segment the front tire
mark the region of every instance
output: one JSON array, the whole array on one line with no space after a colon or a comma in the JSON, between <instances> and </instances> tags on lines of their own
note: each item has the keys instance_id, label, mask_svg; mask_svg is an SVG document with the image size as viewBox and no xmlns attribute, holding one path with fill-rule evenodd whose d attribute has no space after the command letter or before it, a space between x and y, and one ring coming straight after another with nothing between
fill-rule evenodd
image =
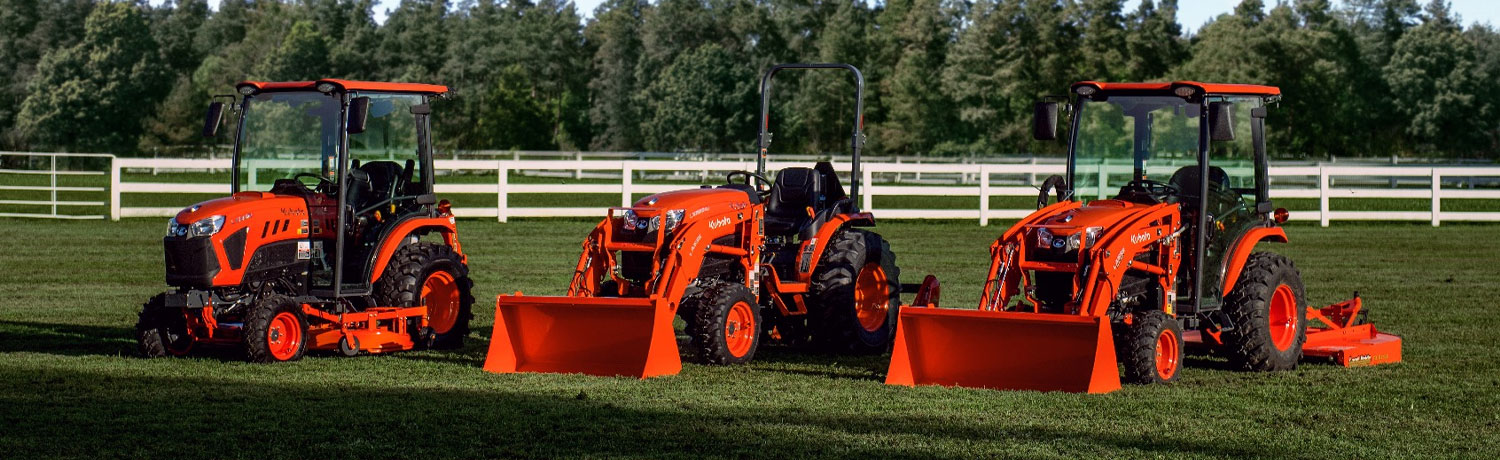
<instances>
[{"instance_id":1,"label":"front tire","mask_svg":"<svg viewBox=\"0 0 1500 460\"><path fill-rule=\"evenodd\" d=\"M280 295L272 295L256 300L243 320L244 346L248 361L262 363L294 361L303 358L307 345L307 322L298 303L288 297Z\"/></svg>"},{"instance_id":2,"label":"front tire","mask_svg":"<svg viewBox=\"0 0 1500 460\"><path fill-rule=\"evenodd\" d=\"M449 246L431 243L416 243L402 247L396 251L386 269L377 282L377 301L385 306L407 307L424 305L428 307L428 326L413 328L414 341L417 346L439 349L462 348L464 336L468 336L474 298L471 292L473 284L461 256Z\"/></svg>"},{"instance_id":3,"label":"front tire","mask_svg":"<svg viewBox=\"0 0 1500 460\"><path fill-rule=\"evenodd\" d=\"M760 342L762 322L760 309L752 292L743 285L727 283L715 283L684 300L681 310L685 313L686 331L691 340L692 347L702 361L711 364L743 364L751 361Z\"/></svg>"},{"instance_id":4,"label":"front tire","mask_svg":"<svg viewBox=\"0 0 1500 460\"><path fill-rule=\"evenodd\" d=\"M857 229L839 230L828 244L814 274L809 298L816 308L810 318L814 341L830 351L859 354L881 353L888 349L892 342L900 301L899 269L888 243L879 234Z\"/></svg>"},{"instance_id":5,"label":"front tire","mask_svg":"<svg viewBox=\"0 0 1500 460\"><path fill-rule=\"evenodd\" d=\"M1270 371L1295 369L1302 356L1302 348L1306 338L1306 304L1303 284L1298 271L1289 259L1278 254L1261 252L1250 255L1234 289L1225 300L1225 310L1235 328L1222 333L1224 349L1231 364L1240 369L1250 371Z\"/></svg>"},{"instance_id":6,"label":"front tire","mask_svg":"<svg viewBox=\"0 0 1500 460\"><path fill-rule=\"evenodd\" d=\"M1132 323L1122 335L1125 341L1118 347L1124 370L1124 382L1135 384L1156 384L1173 382L1179 377L1184 355L1183 329L1177 320L1159 309L1134 313Z\"/></svg>"},{"instance_id":7,"label":"front tire","mask_svg":"<svg viewBox=\"0 0 1500 460\"><path fill-rule=\"evenodd\" d=\"M153 297L144 304L135 328L138 347L138 351L143 357L152 358L174 356L184 356L190 353L194 345L194 340L187 328L186 312L180 309L170 309L165 307L165 292Z\"/></svg>"}]
</instances>

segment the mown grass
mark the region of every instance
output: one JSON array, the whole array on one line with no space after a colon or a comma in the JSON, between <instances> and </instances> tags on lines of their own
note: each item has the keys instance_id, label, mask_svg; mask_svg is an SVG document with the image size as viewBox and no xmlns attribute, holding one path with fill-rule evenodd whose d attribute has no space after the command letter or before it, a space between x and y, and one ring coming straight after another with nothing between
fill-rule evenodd
<instances>
[{"instance_id":1,"label":"mown grass","mask_svg":"<svg viewBox=\"0 0 1500 460\"><path fill-rule=\"evenodd\" d=\"M589 220L459 221L480 298L469 345L455 352L419 352L350 358L315 356L292 364L254 365L213 357L148 360L131 357L131 328L141 301L163 289L158 218L109 223L0 220L0 425L0 451L7 457L249 458L578 457L691 458L718 457L1012 458L1271 457L1500 457L1500 341L1494 332L1494 288L1499 285L1497 226L1337 223L1331 228L1291 226L1291 245L1270 247L1295 258L1313 303L1331 303L1360 290L1381 329L1405 336L1405 363L1360 370L1310 363L1293 372L1260 374L1221 370L1214 359L1194 358L1176 385L1132 387L1105 396L882 385L887 357L843 357L765 348L753 364L731 368L687 364L680 375L646 380L558 375L493 375L480 370L492 320L492 300L497 292L562 293ZM933 272L944 281L946 306L972 306L987 263L985 247L1004 226L979 227L969 222L882 222L878 229L893 243L907 283ZM1014 350L954 350L976 359Z\"/></svg>"}]
</instances>

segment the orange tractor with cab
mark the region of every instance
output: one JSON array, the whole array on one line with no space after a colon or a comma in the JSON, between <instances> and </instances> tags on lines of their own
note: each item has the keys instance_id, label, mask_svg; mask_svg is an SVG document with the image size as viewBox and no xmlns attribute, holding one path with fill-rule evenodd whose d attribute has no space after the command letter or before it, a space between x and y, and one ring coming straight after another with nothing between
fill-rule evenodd
<instances>
[{"instance_id":1,"label":"orange tractor with cab","mask_svg":"<svg viewBox=\"0 0 1500 460\"><path fill-rule=\"evenodd\" d=\"M566 296L500 295L485 369L494 372L544 372L645 377L676 374L682 367L673 319L681 316L694 353L703 363L732 364L750 362L764 337L794 344L809 342L844 352L884 352L890 343L901 288L894 256L882 236L860 228L874 226L873 215L859 211L860 155L864 139L861 120L863 80L858 68L843 64L791 64L774 66L763 77L757 170L729 172L726 185L660 193L644 197L628 208L613 208L586 238ZM787 69L831 69L851 72L856 87L855 118L852 137L852 187L846 194L831 163L779 169L773 182L765 176L769 143L769 105L773 75Z\"/></svg>"},{"instance_id":2,"label":"orange tractor with cab","mask_svg":"<svg viewBox=\"0 0 1500 460\"><path fill-rule=\"evenodd\" d=\"M1345 366L1401 361L1400 338L1378 332L1367 320L1359 298L1322 308L1308 308L1300 273L1287 256L1254 250L1261 242L1288 242L1281 226L1289 214L1271 205L1264 128L1267 106L1281 100L1279 88L1255 85L1183 83L1075 83L1070 106L1047 100L1036 105L1034 134L1039 141L1056 139L1059 109L1070 111L1067 175L1048 178L1043 184L1036 211L1009 228L990 246L991 264L977 310L936 309L937 282L930 276L914 305L901 309L887 384L934 384L1006 389L1101 393L1120 389L1121 373L1128 383L1159 383L1177 380L1188 345L1209 347L1238 369L1262 371L1294 369L1304 356L1328 357ZM1056 189L1056 203L1048 204L1050 191Z\"/></svg>"},{"instance_id":3,"label":"orange tractor with cab","mask_svg":"<svg viewBox=\"0 0 1500 460\"><path fill-rule=\"evenodd\" d=\"M240 349L251 362L299 360L307 350L337 351L345 355L460 345L469 328L472 285L449 206L435 199L429 101L447 92L441 85L320 80L297 82L240 82L238 99L227 95L237 116L230 196L192 205L170 219L164 240L166 281L173 288L146 302L136 327L140 353L149 357L184 355L203 345ZM224 101L211 103L203 135L215 137L227 106Z\"/></svg>"}]
</instances>

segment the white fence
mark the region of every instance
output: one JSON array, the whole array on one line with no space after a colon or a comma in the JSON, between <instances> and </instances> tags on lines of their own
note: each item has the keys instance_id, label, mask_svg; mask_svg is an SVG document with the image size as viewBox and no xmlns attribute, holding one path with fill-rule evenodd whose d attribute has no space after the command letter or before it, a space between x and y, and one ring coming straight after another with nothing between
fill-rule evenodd
<instances>
[{"instance_id":1,"label":"white fence","mask_svg":"<svg viewBox=\"0 0 1500 460\"><path fill-rule=\"evenodd\" d=\"M182 197L181 204L169 197L182 194L221 195L229 193L227 178L220 177L211 183L183 183L180 172L214 172L223 177L231 165L228 159L176 159L116 158L110 155L0 152L0 217L102 218L105 206L109 218L171 216L198 197ZM437 160L439 194L458 203L454 213L466 217L491 217L503 223L513 217L596 217L605 213L601 206L513 206L514 197L565 194L617 196L619 205L630 205L639 195L692 187L684 182L719 183L722 172L754 169L754 161L592 160L499 160ZM1443 211L1443 200L1475 200L1500 200L1500 166L1305 166L1272 166L1272 199L1317 200L1317 209L1291 211L1291 219L1328 225L1334 220L1427 221L1436 226L1445 221L1500 222L1500 212ZM1062 164L979 164L864 162L860 203L883 219L964 219L988 225L991 220L1020 218L1031 212L1024 199L1005 200L1017 207L991 206L991 197L1034 198L1039 177L1065 172ZM1346 204L1364 199L1398 199L1431 201L1423 210L1344 210ZM1094 197L1129 175L1129 165L1111 165L1095 169L1102 187L1081 187L1080 196ZM286 168L279 159L247 164L246 183L263 182L263 169ZM922 198L961 197L975 204L962 209L925 203ZM147 195L159 206L126 206L122 197ZM493 196L495 205L476 206L467 197ZM771 162L771 170L787 166L807 166L808 162ZM898 209L883 197L911 197ZM1151 174L1166 176L1171 166L1157 165ZM835 169L848 171L848 163L835 163ZM93 165L84 171L77 165L91 161ZM1249 175L1249 171L1233 170L1235 176Z\"/></svg>"},{"instance_id":2,"label":"white fence","mask_svg":"<svg viewBox=\"0 0 1500 460\"><path fill-rule=\"evenodd\" d=\"M0 217L24 217L66 219L102 219L102 214L78 214L61 212L70 208L105 205L104 194L108 189L101 183L97 185L72 185L68 179L91 176L103 176L106 172L96 169L78 169L69 164L79 159L113 159L112 155L100 154L14 152L0 152ZM77 199L79 195L98 199ZM31 180L46 176L46 181ZM46 208L48 212L35 212Z\"/></svg>"},{"instance_id":3,"label":"white fence","mask_svg":"<svg viewBox=\"0 0 1500 460\"><path fill-rule=\"evenodd\" d=\"M530 194L605 194L619 197L620 206L628 206L639 195L692 187L684 184L636 183L639 178L664 176L703 178L717 172L754 169L752 161L714 161L710 162L607 160L438 160L435 167L441 174L435 191L462 205L465 196L494 195L496 205L456 207L453 211L461 217L492 217L503 223L513 217L593 217L605 214L600 206L511 207L511 196ZM1475 199L1500 200L1500 189L1490 186L1500 182L1500 167L1326 166L1273 166L1269 172L1273 181L1272 198L1318 199L1318 210L1291 211L1292 220L1315 221L1326 227L1332 220L1386 220L1429 221L1435 226L1444 221L1500 221L1500 212L1442 212L1443 199ZM955 164L863 163L862 209L875 211L880 219L972 219L985 226L993 219L1018 219L1033 211L1027 208L990 208L991 197L1036 197L1035 178L1064 173L1063 164ZM122 171L222 171L230 168L229 160L118 158L110 166L110 218L173 216L181 207L122 207L122 194L228 194L230 185L122 180ZM1334 211L1329 200L1337 198L1430 199L1430 211ZM968 209L877 208L875 198L891 196L918 197L976 197L979 205ZM615 177L615 183L511 183L512 177L530 177L546 171L570 171L575 178L589 170L589 177ZM1110 175L1130 173L1113 165L1098 172L1104 186L1078 190L1085 197L1107 189ZM950 185L907 185L912 177L948 177ZM445 178L493 176L493 182L471 184ZM257 169L277 167L274 160L252 167L246 176L254 176ZM808 165L803 163L772 162L769 169ZM835 169L848 171L848 164L835 164ZM1487 186L1473 188L1476 182Z\"/></svg>"}]
</instances>

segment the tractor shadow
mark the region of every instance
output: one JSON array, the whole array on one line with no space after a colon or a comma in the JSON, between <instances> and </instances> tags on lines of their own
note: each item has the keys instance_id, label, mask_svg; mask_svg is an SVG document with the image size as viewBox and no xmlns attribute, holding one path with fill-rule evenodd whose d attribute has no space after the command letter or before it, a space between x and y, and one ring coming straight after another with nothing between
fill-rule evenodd
<instances>
[{"instance_id":1,"label":"tractor shadow","mask_svg":"<svg viewBox=\"0 0 1500 460\"><path fill-rule=\"evenodd\" d=\"M135 353L134 328L126 327L62 324L14 321L0 321L0 353L13 352L29 352L71 356L98 355L131 355Z\"/></svg>"},{"instance_id":2,"label":"tractor shadow","mask_svg":"<svg viewBox=\"0 0 1500 460\"><path fill-rule=\"evenodd\" d=\"M449 386L393 387L344 383L311 386L271 380L210 376L149 376L52 369L41 384L29 373L0 373L0 383L17 393L9 408L15 422L6 438L18 458L36 454L88 457L113 454L131 457L214 457L227 455L254 458L328 458L399 452L454 458L522 457L537 458L638 457L667 458L808 458L834 455L851 458L972 458L975 452L961 453L889 441L911 435L948 443L988 445L992 458L1034 458L1038 449L1080 452L1135 452L1134 456L1210 456L1243 457L1296 455L1291 448L1268 443L1234 446L1218 440L1108 431L1063 425L1044 426L1004 417L980 418L937 410L920 413L889 414L878 411L807 411L806 402L761 407L690 407L584 394L573 388L515 389L481 384L462 389ZM83 391L71 397L68 410L55 410L48 387L88 384L102 379L119 391ZM277 420L256 428L252 437L241 423L223 423L222 413L246 420ZM422 431L420 436L390 435L392 428ZM754 436L745 435L768 423L778 428ZM333 430L350 435L327 436ZM806 433L823 434L811 440Z\"/></svg>"}]
</instances>

